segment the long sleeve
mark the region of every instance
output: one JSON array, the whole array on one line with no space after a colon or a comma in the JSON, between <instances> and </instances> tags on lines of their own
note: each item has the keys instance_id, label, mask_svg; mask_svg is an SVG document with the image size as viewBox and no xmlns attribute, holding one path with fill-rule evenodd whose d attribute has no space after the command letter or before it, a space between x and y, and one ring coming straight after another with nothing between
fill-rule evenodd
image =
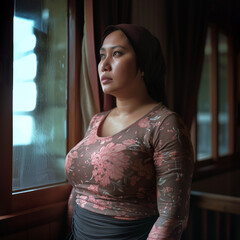
<instances>
[{"instance_id":1,"label":"long sleeve","mask_svg":"<svg viewBox=\"0 0 240 240\"><path fill-rule=\"evenodd\" d=\"M187 130L176 114L170 114L161 125L161 127L154 137L154 160L156 175L157 203L158 205L159 217L149 233L148 240L169 240L171 239L176 240L181 238L182 233L186 226L188 218L190 193L193 169L193 153L190 138Z\"/></svg>"}]
</instances>

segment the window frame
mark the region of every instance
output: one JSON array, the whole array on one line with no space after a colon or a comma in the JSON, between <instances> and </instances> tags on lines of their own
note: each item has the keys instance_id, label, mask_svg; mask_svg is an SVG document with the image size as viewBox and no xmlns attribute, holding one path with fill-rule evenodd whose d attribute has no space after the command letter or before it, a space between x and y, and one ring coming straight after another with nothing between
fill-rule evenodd
<instances>
[{"instance_id":1,"label":"window frame","mask_svg":"<svg viewBox=\"0 0 240 240\"><path fill-rule=\"evenodd\" d=\"M235 93L236 89L236 83L235 68L234 61L236 60L236 56L234 54L234 47L235 49L233 34L231 31L227 32L222 32L218 25L214 22L209 23L211 41L211 45L212 53L211 51L210 78L210 108L212 119L211 123L212 149L212 156L203 160L197 160L197 118L194 119L191 130L193 143L195 152L195 166L194 180L197 179L215 174L224 171L229 170L239 165L239 161L237 161L236 154L236 121L234 111L237 107L234 100L236 95ZM219 156L218 151L218 84L219 78L218 71L219 73L218 52L218 37L220 32L224 34L227 38L228 49L227 58L228 56L227 67L227 87L228 109L229 123L228 127L229 135L229 153L223 156Z\"/></svg>"},{"instance_id":2,"label":"window frame","mask_svg":"<svg viewBox=\"0 0 240 240\"><path fill-rule=\"evenodd\" d=\"M10 230L15 223L8 220L18 218L17 216L30 215L34 220L26 220L28 224L22 225L25 229L37 223L45 223L53 218L53 211L47 211L47 209L55 209L55 218L59 217L59 214L66 214L66 209L67 203L71 190L71 185L66 182L64 183L46 186L23 191L12 192L12 139L12 98L13 76L13 27L14 5L14 0L5 0L0 4L3 6L1 10L1 22L4 23L4 36L1 40L0 48L1 52L0 59L0 102L1 100L0 111L5 116L0 118L0 122L2 129L0 136L2 166L0 170L0 229L4 226L4 232ZM79 46L78 26L77 11L77 0L67 0L68 8L67 16L68 20L68 35L67 39L68 51L68 62L67 83L68 87L67 114L67 135L66 148L68 152L80 139L81 135L81 128L79 101L79 86L77 74L79 61ZM38 219L39 214L46 214ZM34 218L33 213L38 214Z\"/></svg>"}]
</instances>

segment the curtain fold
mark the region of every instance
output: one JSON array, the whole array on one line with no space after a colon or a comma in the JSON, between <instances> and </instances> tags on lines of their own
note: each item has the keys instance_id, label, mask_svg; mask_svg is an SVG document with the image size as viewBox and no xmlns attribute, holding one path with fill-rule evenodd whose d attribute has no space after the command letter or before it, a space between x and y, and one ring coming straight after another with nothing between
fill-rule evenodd
<instances>
[{"instance_id":1,"label":"curtain fold","mask_svg":"<svg viewBox=\"0 0 240 240\"><path fill-rule=\"evenodd\" d=\"M80 94L79 98L81 117L81 127L80 125L81 131L81 139L86 131L90 121L93 115L100 111L100 105L99 88L97 72L97 68L95 56L94 34L93 15L93 0L83 0L83 4L84 12L83 10L84 17L83 30L81 42L78 44L81 45L81 61L79 66L80 70L79 81L79 90Z\"/></svg>"},{"instance_id":2,"label":"curtain fold","mask_svg":"<svg viewBox=\"0 0 240 240\"><path fill-rule=\"evenodd\" d=\"M82 42L82 61L81 65L80 82L80 104L82 120L82 127L83 133L85 133L88 127L90 121L93 115L97 113L99 110L100 105L98 106L99 102L98 99L94 99L94 93L92 89L90 77L90 72L88 55L86 50L87 50L86 29L86 22L84 25L84 32ZM94 90L98 92L98 88ZM95 102L97 101L98 103Z\"/></svg>"},{"instance_id":3,"label":"curtain fold","mask_svg":"<svg viewBox=\"0 0 240 240\"><path fill-rule=\"evenodd\" d=\"M99 90L98 78L97 71L97 67L95 55L95 45L94 26L93 5L93 0L85 0L84 3L84 11L85 27L85 31L84 36L86 40L85 45L87 57L87 63L88 69L89 79L81 79L84 80L88 80L90 81L91 89L87 89L85 90L92 91L94 98L97 111L100 111Z\"/></svg>"}]
</instances>

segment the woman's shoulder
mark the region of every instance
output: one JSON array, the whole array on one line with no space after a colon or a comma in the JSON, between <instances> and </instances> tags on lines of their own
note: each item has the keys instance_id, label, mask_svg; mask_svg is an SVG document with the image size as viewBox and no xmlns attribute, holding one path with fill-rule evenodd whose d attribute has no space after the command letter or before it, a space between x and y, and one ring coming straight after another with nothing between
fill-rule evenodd
<instances>
[{"instance_id":1,"label":"woman's shoulder","mask_svg":"<svg viewBox=\"0 0 240 240\"><path fill-rule=\"evenodd\" d=\"M179 117L176 112L175 112L171 110L165 105L161 103L160 103L150 112L149 117L149 118L155 120L153 119L160 120L162 122L167 118L170 116L174 118L177 117Z\"/></svg>"},{"instance_id":2,"label":"woman's shoulder","mask_svg":"<svg viewBox=\"0 0 240 240\"><path fill-rule=\"evenodd\" d=\"M151 119L155 120L158 122L158 126L162 129L163 125L165 129L167 127L178 129L185 129L185 131L189 131L186 126L181 116L176 112L170 109L164 105L162 104L156 109L155 110L150 118Z\"/></svg>"}]
</instances>

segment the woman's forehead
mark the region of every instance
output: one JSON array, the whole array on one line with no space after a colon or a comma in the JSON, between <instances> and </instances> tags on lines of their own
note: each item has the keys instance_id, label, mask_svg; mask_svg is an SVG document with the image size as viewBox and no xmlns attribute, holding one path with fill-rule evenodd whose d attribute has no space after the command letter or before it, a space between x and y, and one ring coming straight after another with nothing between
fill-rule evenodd
<instances>
[{"instance_id":1,"label":"woman's forehead","mask_svg":"<svg viewBox=\"0 0 240 240\"><path fill-rule=\"evenodd\" d=\"M101 49L102 48L106 48L111 47L117 45L126 47L130 44L126 36L122 31L118 30L112 32L108 35L107 35L103 42Z\"/></svg>"}]
</instances>

